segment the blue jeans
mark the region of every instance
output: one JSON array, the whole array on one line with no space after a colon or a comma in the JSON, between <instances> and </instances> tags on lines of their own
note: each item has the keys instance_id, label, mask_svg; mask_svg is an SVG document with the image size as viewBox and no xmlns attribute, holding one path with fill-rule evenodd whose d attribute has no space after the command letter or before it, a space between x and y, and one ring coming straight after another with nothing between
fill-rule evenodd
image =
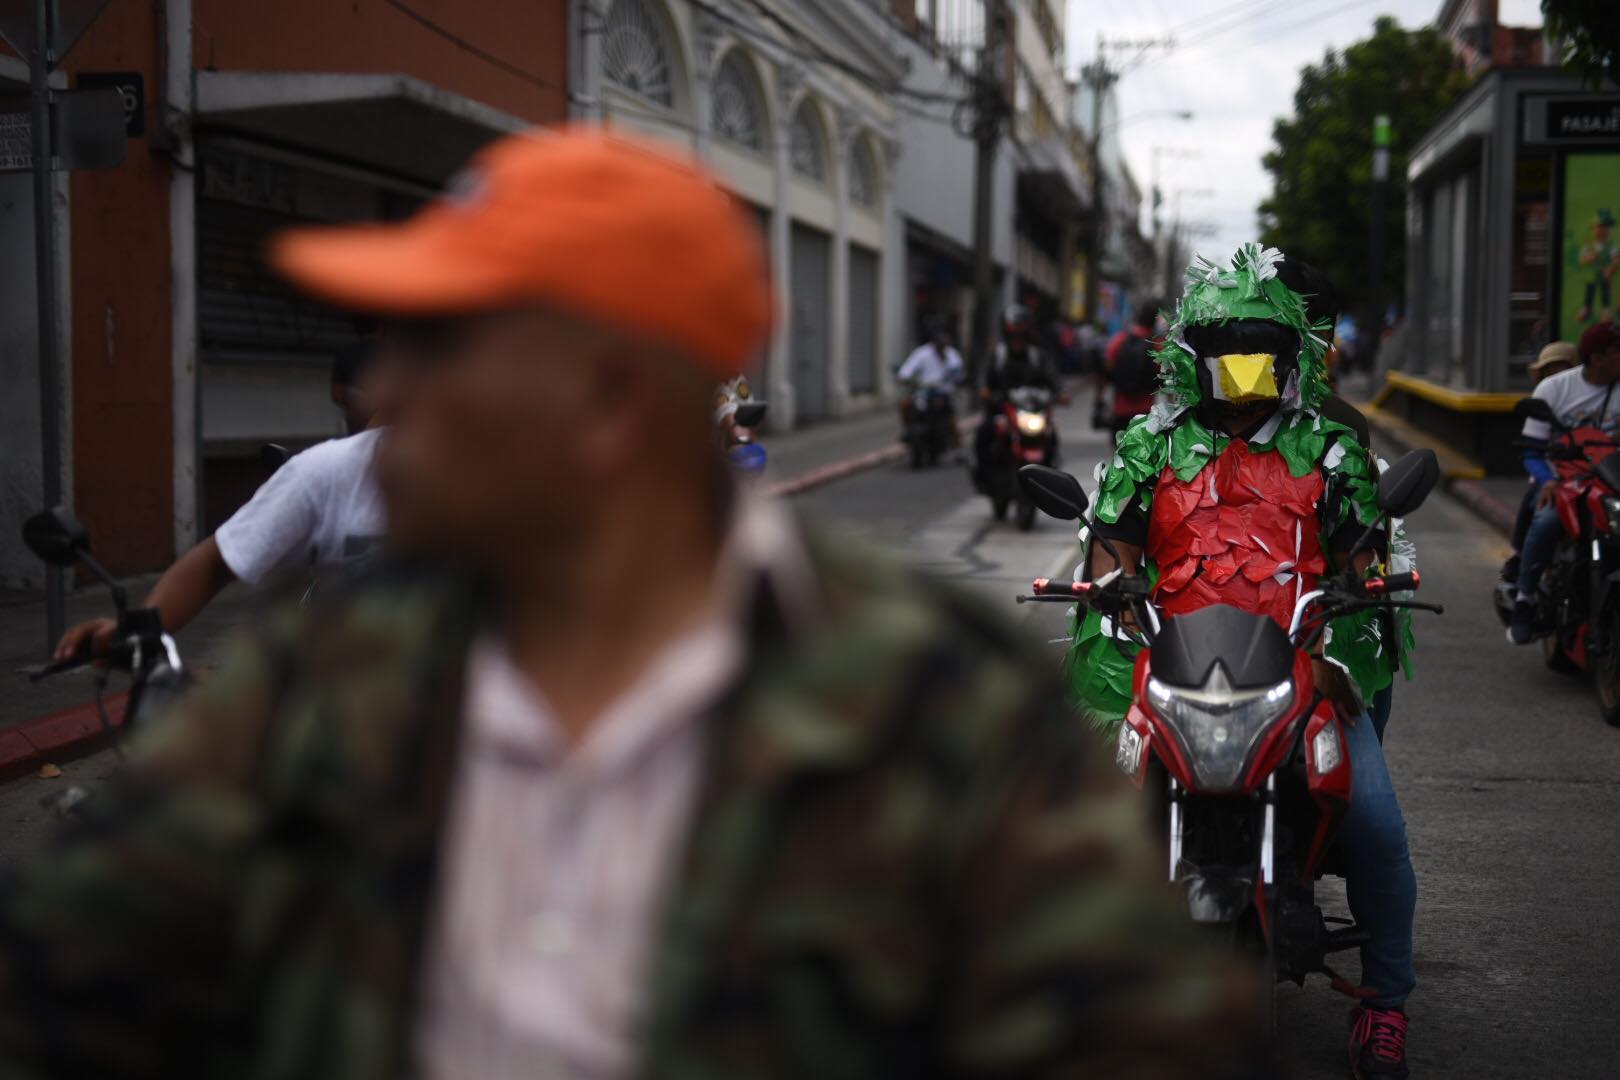
<instances>
[{"instance_id":1,"label":"blue jeans","mask_svg":"<svg viewBox=\"0 0 1620 1080\"><path fill-rule=\"evenodd\" d=\"M1346 872L1348 902L1354 919L1371 937L1361 951L1363 987L1374 992L1367 1004L1380 1008L1400 1007L1416 985L1412 942L1417 885L1408 849L1406 828L1372 719L1365 715L1345 731L1353 773L1352 800L1337 836Z\"/></svg>"},{"instance_id":2,"label":"blue jeans","mask_svg":"<svg viewBox=\"0 0 1620 1080\"><path fill-rule=\"evenodd\" d=\"M1550 506L1536 510L1526 533L1521 555L1519 590L1519 597L1523 599L1535 597L1541 575L1550 560L1563 533L1563 527L1556 510Z\"/></svg>"},{"instance_id":3,"label":"blue jeans","mask_svg":"<svg viewBox=\"0 0 1620 1080\"><path fill-rule=\"evenodd\" d=\"M1370 705L1370 717L1380 745L1383 741L1385 729L1392 712L1393 696L1393 684L1377 692Z\"/></svg>"}]
</instances>

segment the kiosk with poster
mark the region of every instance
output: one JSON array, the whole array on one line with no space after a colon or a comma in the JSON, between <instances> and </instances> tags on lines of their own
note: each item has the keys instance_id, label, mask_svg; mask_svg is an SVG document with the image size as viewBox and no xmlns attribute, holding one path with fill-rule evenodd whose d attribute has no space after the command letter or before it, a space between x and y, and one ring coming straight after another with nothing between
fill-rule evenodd
<instances>
[{"instance_id":1,"label":"kiosk with poster","mask_svg":"<svg viewBox=\"0 0 1620 1080\"><path fill-rule=\"evenodd\" d=\"M1620 183L1620 153L1571 153L1564 159L1561 207L1561 238L1559 266L1558 338L1575 342L1590 324L1614 318L1620 298Z\"/></svg>"}]
</instances>

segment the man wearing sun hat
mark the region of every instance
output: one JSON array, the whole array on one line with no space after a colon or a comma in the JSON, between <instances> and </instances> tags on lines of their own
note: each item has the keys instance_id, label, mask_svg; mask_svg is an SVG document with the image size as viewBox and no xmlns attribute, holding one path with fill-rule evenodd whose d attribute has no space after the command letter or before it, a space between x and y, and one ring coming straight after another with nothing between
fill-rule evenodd
<instances>
[{"instance_id":1,"label":"man wearing sun hat","mask_svg":"<svg viewBox=\"0 0 1620 1080\"><path fill-rule=\"evenodd\" d=\"M799 531L780 508L735 491L714 445L712 388L754 356L773 312L758 237L724 194L697 169L598 132L509 137L480 155L448 197L403 225L297 232L276 243L272 261L297 284L329 301L403 320L394 345L414 369L378 461L398 562L342 596L264 618L226 664L148 734L128 769L90 803L90 824L27 867L0 900L0 1050L42 1075L313 1077L1085 1075L1089 1065L1149 1077L1240 1070L1246 984L1188 943L1155 882L1163 873L1134 816L1135 794L1102 778L1042 656L956 594L873 556L847 554Z\"/></svg>"}]
</instances>

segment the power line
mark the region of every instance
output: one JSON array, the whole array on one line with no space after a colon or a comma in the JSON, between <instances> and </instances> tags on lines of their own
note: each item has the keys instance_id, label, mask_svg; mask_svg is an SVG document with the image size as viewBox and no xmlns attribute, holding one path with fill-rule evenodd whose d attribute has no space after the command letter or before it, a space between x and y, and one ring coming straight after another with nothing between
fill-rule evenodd
<instances>
[{"instance_id":1,"label":"power line","mask_svg":"<svg viewBox=\"0 0 1620 1080\"><path fill-rule=\"evenodd\" d=\"M574 97L567 87L510 62L467 40L400 0L383 0L390 6L443 39L494 67L518 78L542 88L562 92L567 100L573 101Z\"/></svg>"}]
</instances>

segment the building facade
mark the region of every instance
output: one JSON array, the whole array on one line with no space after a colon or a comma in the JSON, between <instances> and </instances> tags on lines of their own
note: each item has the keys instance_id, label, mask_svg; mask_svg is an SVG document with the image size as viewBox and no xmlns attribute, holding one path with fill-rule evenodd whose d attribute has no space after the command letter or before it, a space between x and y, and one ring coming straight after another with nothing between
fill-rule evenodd
<instances>
[{"instance_id":1,"label":"building facade","mask_svg":"<svg viewBox=\"0 0 1620 1080\"><path fill-rule=\"evenodd\" d=\"M889 385L887 357L899 332L903 243L890 181L899 147L894 109L887 92L905 73L886 12L851 0L815 0L757 5L729 0L614 0L598 5L600 28L577 39L575 115L633 130L687 148L707 161L733 193L757 215L771 252L771 269L783 310L761 365L773 429L781 430L867 407L881 399ZM576 0L576 19L584 23L587 3Z\"/></svg>"},{"instance_id":2,"label":"building facade","mask_svg":"<svg viewBox=\"0 0 1620 1080\"><path fill-rule=\"evenodd\" d=\"M62 175L58 184L62 281L63 489L95 537L98 556L117 573L157 569L213 528L266 475L256 451L267 440L299 447L340 432L327 389L332 355L357 334L352 321L294 295L265 273L259 256L266 236L290 224L386 219L404 215L437 190L473 150L497 135L568 115L568 0L494 0L484 3L289 0L271 5L238 0L167 0L162 4L109 4L72 51L58 74L62 87L99 72L137 78L144 92L143 134L132 139L121 167ZM39 418L29 173L0 174L0 236L12 288L0 308L0 358L11 392L0 441L0 585L25 588L39 580L38 564L18 544L16 523L40 503ZM27 68L13 56L0 54L0 93L26 88Z\"/></svg>"}]
</instances>

